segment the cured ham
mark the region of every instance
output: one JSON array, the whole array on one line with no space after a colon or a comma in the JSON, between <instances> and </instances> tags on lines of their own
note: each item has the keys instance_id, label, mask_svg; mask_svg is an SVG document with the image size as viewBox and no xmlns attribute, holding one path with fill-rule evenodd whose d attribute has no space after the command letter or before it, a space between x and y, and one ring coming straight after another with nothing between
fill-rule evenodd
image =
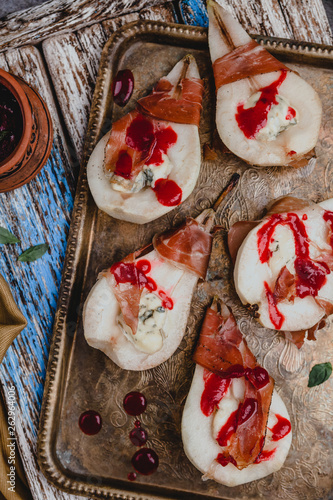
<instances>
[{"instance_id":1,"label":"cured ham","mask_svg":"<svg viewBox=\"0 0 333 500\"><path fill-rule=\"evenodd\" d=\"M315 90L298 75L268 53L266 49L252 40L233 16L213 0L208 0L207 5L209 20L209 46L214 72L217 93L216 116L217 130L223 142L228 149L248 163L259 166L283 165L302 166L314 155L313 149L318 139L321 119L321 103Z\"/></svg>"},{"instance_id":2,"label":"cured ham","mask_svg":"<svg viewBox=\"0 0 333 500\"><path fill-rule=\"evenodd\" d=\"M167 247L167 258L150 247L130 255L121 261L112 265L110 269L101 273L100 278L91 291L86 301L84 311L84 332L87 342L93 347L100 349L122 368L133 370L149 369L160 364L170 357L177 348L184 334L193 291L199 277L206 275L211 246L210 231L214 225L215 212L209 209L204 211L196 220L189 218L185 224L167 236L162 234L153 242L157 249Z\"/></svg>"},{"instance_id":3,"label":"cured ham","mask_svg":"<svg viewBox=\"0 0 333 500\"><path fill-rule=\"evenodd\" d=\"M153 239L154 248L161 258L173 264L177 267L194 273L203 279L205 279L206 274L211 251L212 241L212 236L208 230L194 219L188 217L183 225L175 230L171 230L160 235L156 235Z\"/></svg>"},{"instance_id":4,"label":"cured ham","mask_svg":"<svg viewBox=\"0 0 333 500\"><path fill-rule=\"evenodd\" d=\"M236 463L238 468L242 469L255 461L261 450L265 434L270 404L274 383L265 370L258 366L255 358L249 349L239 329L233 316L225 305L216 298L211 307L207 310L197 346L193 357L194 361L209 370L219 374L222 379L245 378L245 386L244 399L238 409L237 424L234 432L230 438L230 443L224 458L228 459L230 455Z\"/></svg>"},{"instance_id":5,"label":"cured ham","mask_svg":"<svg viewBox=\"0 0 333 500\"><path fill-rule=\"evenodd\" d=\"M316 326L325 316L333 312L333 279L332 275L333 263L333 249L331 245L331 224L330 211L323 209L332 205L332 201L328 200L320 206L310 202L288 197L272 205L269 210L269 214L248 233L238 250L235 264L234 275L236 290L243 303L252 307L256 312L257 319L266 327L294 333L295 345L301 346L305 338L313 339Z\"/></svg>"},{"instance_id":6,"label":"cured ham","mask_svg":"<svg viewBox=\"0 0 333 500\"><path fill-rule=\"evenodd\" d=\"M210 478L229 486L233 486L266 476L281 467L287 455L291 441L291 429L288 413L282 401L274 390L274 382L265 369L258 365L239 329L231 312L219 299L215 298L211 307L207 310L193 359L197 364L190 391L185 405L182 422L182 435L185 452L194 465L204 473L203 479Z\"/></svg>"},{"instance_id":7,"label":"cured ham","mask_svg":"<svg viewBox=\"0 0 333 500\"><path fill-rule=\"evenodd\" d=\"M261 74L269 73L274 71L289 70L286 66L275 58L254 40L250 40L249 42L234 49L220 58L216 59L213 64L213 68L216 88L217 90L223 85L230 83L249 77Z\"/></svg>"},{"instance_id":8,"label":"cured ham","mask_svg":"<svg viewBox=\"0 0 333 500\"><path fill-rule=\"evenodd\" d=\"M155 88L152 94L146 97L142 98L138 101L138 109L147 115L160 120L171 121L177 123L199 125L202 105L203 87L202 79L194 78L185 78L180 81L178 85L172 85L170 81L162 78Z\"/></svg>"},{"instance_id":9,"label":"cured ham","mask_svg":"<svg viewBox=\"0 0 333 500\"><path fill-rule=\"evenodd\" d=\"M93 196L99 208L115 218L137 223L145 223L155 219L168 212L185 200L190 194L195 186L200 169L201 159L200 144L198 128L200 117L203 87L195 60L190 54L177 63L168 75L160 80L151 94L139 100L135 109L114 123L111 130L100 141L95 148L88 162L87 169L88 183Z\"/></svg>"},{"instance_id":10,"label":"cured ham","mask_svg":"<svg viewBox=\"0 0 333 500\"><path fill-rule=\"evenodd\" d=\"M215 223L215 212L225 197L236 184L238 179L233 176L221 193L213 209L204 210L195 220L189 217L181 227L154 238L155 248L151 245L135 252L119 262L115 263L108 269L99 274L99 278L86 299L83 314L84 335L89 345L101 350L119 366L129 370L144 370L157 366L168 359L175 351L179 345L185 332L193 292L199 277L205 277L211 248L211 233Z\"/></svg>"},{"instance_id":11,"label":"cured ham","mask_svg":"<svg viewBox=\"0 0 333 500\"><path fill-rule=\"evenodd\" d=\"M156 120L144 116L137 111L133 111L122 118L113 124L109 140L106 147L105 154L105 169L113 173L119 177L130 180L136 179L138 175L142 170L145 165L159 165L163 163L163 159L162 155L167 153L168 149L174 145L177 141L177 135L173 129L165 124Z\"/></svg>"}]
</instances>

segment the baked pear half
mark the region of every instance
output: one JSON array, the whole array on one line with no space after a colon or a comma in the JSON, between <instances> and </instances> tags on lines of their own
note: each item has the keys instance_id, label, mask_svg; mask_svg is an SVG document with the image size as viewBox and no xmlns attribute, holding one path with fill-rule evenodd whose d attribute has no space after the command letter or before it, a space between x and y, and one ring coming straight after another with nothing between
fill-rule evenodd
<instances>
[{"instance_id":1,"label":"baked pear half","mask_svg":"<svg viewBox=\"0 0 333 500\"><path fill-rule=\"evenodd\" d=\"M201 154L199 134L199 125L203 88L196 62L193 56L187 55L175 65L169 74L158 82L152 93L139 100L135 109L113 124L111 130L98 143L92 153L87 165L87 178L92 195L98 207L105 212L115 218L139 224L147 223L165 214L184 201L193 191L200 171L201 161Z\"/></svg>"},{"instance_id":2,"label":"baked pear half","mask_svg":"<svg viewBox=\"0 0 333 500\"><path fill-rule=\"evenodd\" d=\"M83 314L84 335L89 345L102 351L121 368L129 370L145 370L156 366L167 360L177 349L185 333L193 292L199 278L205 278L211 251L212 237L210 233L215 215L214 210L206 210L196 219L188 218L184 224L178 228L154 237L153 244L126 257L121 261L113 264L110 269L103 271L86 299Z\"/></svg>"},{"instance_id":3,"label":"baked pear half","mask_svg":"<svg viewBox=\"0 0 333 500\"><path fill-rule=\"evenodd\" d=\"M274 388L274 381L265 369L258 364L241 333L232 314L219 298L215 298L212 305L207 309L200 335L193 359L197 363L182 417L182 437L185 453L194 466L203 473L202 479L211 479L228 486L235 486L267 476L281 468L288 454L292 438L290 419L286 407Z\"/></svg>"},{"instance_id":4,"label":"baked pear half","mask_svg":"<svg viewBox=\"0 0 333 500\"><path fill-rule=\"evenodd\" d=\"M264 326L271 329L294 332L305 331L317 326L323 318L333 312L333 198L318 204L289 197L287 204L282 199L274 209L252 229L247 234L237 252L234 270L234 280L237 293L243 304L250 306L258 320ZM229 240L233 240L233 235L241 226L241 222L229 231Z\"/></svg>"},{"instance_id":5,"label":"baked pear half","mask_svg":"<svg viewBox=\"0 0 333 500\"><path fill-rule=\"evenodd\" d=\"M312 150L316 145L319 133L322 113L322 106L317 92L295 72L273 57L265 48L254 41L230 13L213 0L208 0L207 5L209 20L209 48L214 71L216 87L216 126L223 143L235 154L250 164L258 166L283 166L287 165L302 166L314 154Z\"/></svg>"}]
</instances>

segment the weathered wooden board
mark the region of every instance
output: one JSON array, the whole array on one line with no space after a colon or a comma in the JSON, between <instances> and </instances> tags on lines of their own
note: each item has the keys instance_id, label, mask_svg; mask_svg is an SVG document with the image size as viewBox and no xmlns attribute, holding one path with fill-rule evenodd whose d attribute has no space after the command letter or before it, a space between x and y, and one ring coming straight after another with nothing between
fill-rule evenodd
<instances>
[{"instance_id":1,"label":"weathered wooden board","mask_svg":"<svg viewBox=\"0 0 333 500\"><path fill-rule=\"evenodd\" d=\"M107 38L122 24L141 18L150 19L177 20L173 6L163 0L133 0L104 2L97 0L53 0L18 15L9 15L0 25L0 50L46 39L43 46L45 58L52 81L48 80L40 54L36 48L28 47L8 51L0 55L0 66L22 76L38 90L46 100L54 120L55 134L52 154L46 166L35 180L14 192L0 195L0 225L8 227L22 239L22 249L45 240L51 245L50 253L34 263L17 264L16 259L20 251L20 245L1 247L0 270L10 284L16 301L29 319L29 325L18 340L14 342L0 368L0 377L5 386L13 382L18 391L18 440L29 482L35 500L76 498L56 490L47 483L38 471L35 457L37 428L51 332L59 285L79 161L101 50ZM332 43L332 36L321 1L291 0L262 0L239 3L235 0L218 0L230 8L250 32L305 40L311 42ZM187 23L205 25L207 18L203 0L181 0L179 9ZM64 123L72 146L67 146L62 128ZM57 36L66 31L65 35Z\"/></svg>"},{"instance_id":2,"label":"weathered wooden board","mask_svg":"<svg viewBox=\"0 0 333 500\"><path fill-rule=\"evenodd\" d=\"M167 4L160 7L152 7L143 11L130 14L85 28L77 32L51 38L43 42L43 50L49 69L53 85L55 89L64 120L72 140L76 155L80 160L90 109L90 105L94 89L102 48L109 37L122 25L141 19L160 20L172 22L176 21L172 4Z\"/></svg>"},{"instance_id":3,"label":"weathered wooden board","mask_svg":"<svg viewBox=\"0 0 333 500\"><path fill-rule=\"evenodd\" d=\"M114 0L110 1L98 0L52 0L38 6L30 8L17 14L11 14L5 17L0 23L0 27L1 49L20 46L28 43L38 43L44 39L60 32L66 32L73 31L106 19L137 11L144 8L162 4L171 0Z\"/></svg>"},{"instance_id":4,"label":"weathered wooden board","mask_svg":"<svg viewBox=\"0 0 333 500\"><path fill-rule=\"evenodd\" d=\"M229 9L239 20L245 29L251 33L258 33L262 35L288 38L303 41L307 41L317 43L332 44L333 40L332 31L329 24L324 7L321 0L313 0L309 1L305 0L260 0L244 2L240 2L237 0L217 0L222 6ZM201 2L194 0L180 0L180 8L183 19L187 24L206 26L208 25L207 13Z\"/></svg>"},{"instance_id":5,"label":"weathered wooden board","mask_svg":"<svg viewBox=\"0 0 333 500\"><path fill-rule=\"evenodd\" d=\"M0 67L22 77L40 93L49 107L54 126L54 139L52 152L47 164L38 176L26 186L11 192L0 195L0 225L8 228L20 238L22 244L1 246L0 272L9 283L16 301L28 320L28 326L9 349L4 361L0 367L0 376L4 387L15 385L17 392L17 425L18 443L32 492L35 498L61 498L40 473L35 458L39 411L43 393L43 387L48 356L50 335L56 305L72 205L76 181L76 174L70 161L65 139L61 127L56 105L40 53L36 48L27 46L21 49L11 50L0 56ZM35 263L18 263L17 258L22 249L44 241L50 244L50 252Z\"/></svg>"},{"instance_id":6,"label":"weathered wooden board","mask_svg":"<svg viewBox=\"0 0 333 500\"><path fill-rule=\"evenodd\" d=\"M37 499L50 499L79 498L61 492L48 483L39 470L36 460L36 446L39 415L48 356L49 345L59 286L79 163L80 149L67 146L57 107L59 103L54 102L51 86L44 68L41 55L36 47L26 47L22 49L12 49L0 55L0 67L20 76L37 89L46 101L53 119L55 134L51 157L46 166L34 181L16 191L0 195L0 225L7 227L21 238L23 248L45 241L49 243L51 250L49 255L33 263L17 264L17 256L21 251L19 246L9 246L3 247L0 271L10 284L15 300L28 319L28 326L10 348L0 369L0 378L4 387L14 384L17 389L17 431L20 451L33 496ZM84 29L76 34L63 37L70 42L66 45L59 40L59 47L64 47L64 54L74 38L78 55L78 67L73 57L68 59L68 76L61 72L53 77L66 88L65 81L72 76L82 79L69 103L61 107L65 117L69 110L73 112L73 129L65 118L72 142L76 147L75 139L83 140L102 48L105 42L117 27L140 18L174 21L172 6L165 6L159 11L154 8L106 22L104 26L98 24ZM79 130L77 119L82 109L84 127ZM54 67L50 59L49 70Z\"/></svg>"}]
</instances>

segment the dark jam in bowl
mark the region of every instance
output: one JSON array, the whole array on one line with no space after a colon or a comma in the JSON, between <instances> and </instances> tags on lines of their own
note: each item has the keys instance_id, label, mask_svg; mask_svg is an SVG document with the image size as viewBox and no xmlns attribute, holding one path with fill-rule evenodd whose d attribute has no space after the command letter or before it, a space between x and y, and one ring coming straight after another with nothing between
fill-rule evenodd
<instances>
[{"instance_id":1,"label":"dark jam in bowl","mask_svg":"<svg viewBox=\"0 0 333 500\"><path fill-rule=\"evenodd\" d=\"M4 161L15 149L22 135L23 129L23 120L21 110L18 102L13 95L4 85L0 84L0 163Z\"/></svg>"}]
</instances>

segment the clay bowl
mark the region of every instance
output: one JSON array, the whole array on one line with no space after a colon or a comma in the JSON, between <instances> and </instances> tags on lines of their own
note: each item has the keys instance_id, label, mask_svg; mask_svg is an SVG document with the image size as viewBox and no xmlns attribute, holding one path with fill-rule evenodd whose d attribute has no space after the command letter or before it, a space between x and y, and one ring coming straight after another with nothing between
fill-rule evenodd
<instances>
[{"instance_id":1,"label":"clay bowl","mask_svg":"<svg viewBox=\"0 0 333 500\"><path fill-rule=\"evenodd\" d=\"M0 193L15 189L25 184L35 177L45 164L50 154L52 145L53 135L53 131L52 122L46 105L38 93L19 77L10 74L0 68L0 83L9 90L14 97L18 104L22 115L19 119L22 119L22 132L19 140L14 150L0 162Z\"/></svg>"}]
</instances>

